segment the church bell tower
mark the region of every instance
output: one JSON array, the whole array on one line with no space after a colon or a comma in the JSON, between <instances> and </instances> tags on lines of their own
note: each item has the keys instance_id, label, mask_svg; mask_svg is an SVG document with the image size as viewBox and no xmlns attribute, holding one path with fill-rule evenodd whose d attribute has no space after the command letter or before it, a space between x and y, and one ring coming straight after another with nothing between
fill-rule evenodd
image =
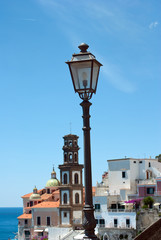
<instances>
[{"instance_id":1,"label":"church bell tower","mask_svg":"<svg viewBox=\"0 0 161 240\"><path fill-rule=\"evenodd\" d=\"M68 226L77 227L81 227L82 223L83 198L83 194L82 173L83 165L79 163L78 153L79 149L78 142L78 136L71 134L70 134L63 137L64 138L63 155L64 163L61 165L59 165L60 173L60 187L59 185L60 193L60 204L59 208L60 218L60 225L65 227Z\"/></svg>"}]
</instances>

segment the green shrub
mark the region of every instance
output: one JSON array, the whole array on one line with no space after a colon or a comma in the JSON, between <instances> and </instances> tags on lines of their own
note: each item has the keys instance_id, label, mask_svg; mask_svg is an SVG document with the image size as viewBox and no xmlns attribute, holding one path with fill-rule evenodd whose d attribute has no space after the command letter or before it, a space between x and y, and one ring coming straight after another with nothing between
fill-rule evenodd
<instances>
[{"instance_id":1,"label":"green shrub","mask_svg":"<svg viewBox=\"0 0 161 240\"><path fill-rule=\"evenodd\" d=\"M144 206L141 208L146 209L148 208L148 205L142 205Z\"/></svg>"},{"instance_id":2,"label":"green shrub","mask_svg":"<svg viewBox=\"0 0 161 240\"><path fill-rule=\"evenodd\" d=\"M150 196L147 196L149 197L145 197L143 200L145 206L146 204L148 207L152 207L153 203L154 203L154 199Z\"/></svg>"}]
</instances>

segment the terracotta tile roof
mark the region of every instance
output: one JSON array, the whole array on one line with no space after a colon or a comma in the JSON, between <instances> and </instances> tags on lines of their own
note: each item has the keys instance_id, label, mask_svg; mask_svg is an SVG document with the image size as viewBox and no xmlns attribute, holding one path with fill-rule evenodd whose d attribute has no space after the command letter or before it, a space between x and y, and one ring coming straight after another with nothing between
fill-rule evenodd
<instances>
[{"instance_id":1,"label":"terracotta tile roof","mask_svg":"<svg viewBox=\"0 0 161 240\"><path fill-rule=\"evenodd\" d=\"M51 194L55 195L53 194L59 194L61 192L58 190L55 191Z\"/></svg>"},{"instance_id":2,"label":"terracotta tile roof","mask_svg":"<svg viewBox=\"0 0 161 240\"><path fill-rule=\"evenodd\" d=\"M43 202L38 204L32 207L33 208L58 208L60 204L60 202L59 201L55 202L51 201L45 201Z\"/></svg>"},{"instance_id":3,"label":"terracotta tile roof","mask_svg":"<svg viewBox=\"0 0 161 240\"><path fill-rule=\"evenodd\" d=\"M21 197L22 198L28 198L34 193L32 192L27 194L26 194ZM41 189L37 191L39 194L40 194L43 189Z\"/></svg>"},{"instance_id":4,"label":"terracotta tile roof","mask_svg":"<svg viewBox=\"0 0 161 240\"><path fill-rule=\"evenodd\" d=\"M32 194L33 193L29 193L24 195L20 198L29 198Z\"/></svg>"},{"instance_id":5,"label":"terracotta tile roof","mask_svg":"<svg viewBox=\"0 0 161 240\"><path fill-rule=\"evenodd\" d=\"M23 214L16 218L19 219L32 219L32 214L27 214L25 213Z\"/></svg>"},{"instance_id":6,"label":"terracotta tile roof","mask_svg":"<svg viewBox=\"0 0 161 240\"><path fill-rule=\"evenodd\" d=\"M45 193L41 195L41 199L44 200L46 200L52 197L52 194L49 194Z\"/></svg>"}]
</instances>

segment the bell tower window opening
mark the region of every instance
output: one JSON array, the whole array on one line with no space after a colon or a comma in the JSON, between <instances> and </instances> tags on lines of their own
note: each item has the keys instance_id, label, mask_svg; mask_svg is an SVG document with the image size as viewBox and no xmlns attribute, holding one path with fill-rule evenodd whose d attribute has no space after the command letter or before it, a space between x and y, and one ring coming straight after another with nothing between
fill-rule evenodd
<instances>
[{"instance_id":1,"label":"bell tower window opening","mask_svg":"<svg viewBox=\"0 0 161 240\"><path fill-rule=\"evenodd\" d=\"M72 159L72 153L70 153L69 156L69 160L71 163Z\"/></svg>"},{"instance_id":2,"label":"bell tower window opening","mask_svg":"<svg viewBox=\"0 0 161 240\"><path fill-rule=\"evenodd\" d=\"M64 140L64 145L67 146L67 140Z\"/></svg>"},{"instance_id":3,"label":"bell tower window opening","mask_svg":"<svg viewBox=\"0 0 161 240\"><path fill-rule=\"evenodd\" d=\"M69 146L72 147L72 141L70 139L69 144Z\"/></svg>"},{"instance_id":4,"label":"bell tower window opening","mask_svg":"<svg viewBox=\"0 0 161 240\"><path fill-rule=\"evenodd\" d=\"M75 173L74 178L74 183L77 184L78 184L79 180L78 182L78 175L79 174Z\"/></svg>"},{"instance_id":5,"label":"bell tower window opening","mask_svg":"<svg viewBox=\"0 0 161 240\"><path fill-rule=\"evenodd\" d=\"M67 162L67 153L64 153L64 162Z\"/></svg>"},{"instance_id":6,"label":"bell tower window opening","mask_svg":"<svg viewBox=\"0 0 161 240\"><path fill-rule=\"evenodd\" d=\"M77 162L77 153L74 153L74 161Z\"/></svg>"},{"instance_id":7,"label":"bell tower window opening","mask_svg":"<svg viewBox=\"0 0 161 240\"><path fill-rule=\"evenodd\" d=\"M66 172L63 176L63 183L66 184L67 184L67 176Z\"/></svg>"},{"instance_id":8,"label":"bell tower window opening","mask_svg":"<svg viewBox=\"0 0 161 240\"><path fill-rule=\"evenodd\" d=\"M63 203L66 204L67 204L67 194L65 192L63 195Z\"/></svg>"},{"instance_id":9,"label":"bell tower window opening","mask_svg":"<svg viewBox=\"0 0 161 240\"><path fill-rule=\"evenodd\" d=\"M77 192L75 195L75 203L78 204L79 204L79 194Z\"/></svg>"},{"instance_id":10,"label":"bell tower window opening","mask_svg":"<svg viewBox=\"0 0 161 240\"><path fill-rule=\"evenodd\" d=\"M74 141L74 146L77 147L77 140Z\"/></svg>"}]
</instances>

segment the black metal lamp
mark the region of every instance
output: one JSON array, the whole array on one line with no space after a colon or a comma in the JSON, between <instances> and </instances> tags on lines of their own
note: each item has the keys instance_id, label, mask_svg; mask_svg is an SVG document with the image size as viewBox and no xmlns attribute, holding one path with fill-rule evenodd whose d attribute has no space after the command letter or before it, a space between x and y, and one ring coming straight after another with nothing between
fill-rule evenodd
<instances>
[{"instance_id":1,"label":"black metal lamp","mask_svg":"<svg viewBox=\"0 0 161 240\"><path fill-rule=\"evenodd\" d=\"M89 240L94 239L98 239L94 232L96 226L96 222L94 218L93 196L92 195L92 182L91 159L90 136L90 124L89 117L90 119L89 109L92 104L87 100L91 99L93 93L96 93L99 71L100 67L102 64L96 60L95 56L89 52L87 50L89 46L83 42L79 47L80 51L81 50L79 54L73 54L71 61L67 61L70 71L75 91L79 94L80 98L84 100L81 104L83 111L83 121L84 143L84 168L85 190L85 204L83 209L84 215L83 222L83 226L85 230L85 234L84 239Z\"/></svg>"},{"instance_id":2,"label":"black metal lamp","mask_svg":"<svg viewBox=\"0 0 161 240\"><path fill-rule=\"evenodd\" d=\"M79 46L78 46L81 51L77 54L73 54L72 57L71 61L67 61L66 63L68 64L70 71L74 87L75 92L78 92L81 99L85 100L86 98L87 100L91 99L93 93L96 93L97 84L100 66L102 66L102 64L96 60L95 56L91 53L86 51L87 50L89 46L87 44L83 43Z\"/></svg>"}]
</instances>

